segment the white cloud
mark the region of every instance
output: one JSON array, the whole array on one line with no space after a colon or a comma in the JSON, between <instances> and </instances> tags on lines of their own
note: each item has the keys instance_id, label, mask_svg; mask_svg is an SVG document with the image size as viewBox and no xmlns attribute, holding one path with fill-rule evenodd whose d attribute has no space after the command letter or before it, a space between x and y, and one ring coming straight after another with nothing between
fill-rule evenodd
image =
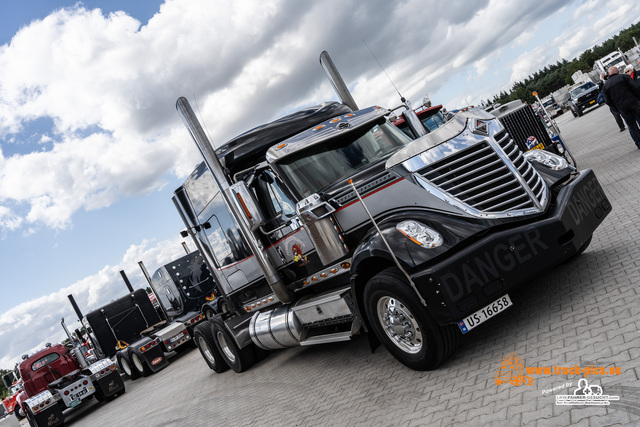
<instances>
[{"instance_id":1,"label":"white cloud","mask_svg":"<svg viewBox=\"0 0 640 427\"><path fill-rule=\"evenodd\" d=\"M360 106L379 105L390 107L400 104L395 89L363 43L364 39L404 97L418 102L427 93L447 92L450 99L431 99L452 109L471 99L485 99L547 64L572 57L615 33L640 16L638 3L621 0L577 2L484 0L471 4L464 0L425 3L421 0L352 2L331 1L311 3L288 0L228 2L205 0L167 0L145 26L122 12L103 16L99 11L76 8L63 9L23 27L8 45L0 46L0 142L25 150L0 149L0 230L31 236L42 226L58 229L70 228L75 211L102 209L127 198L155 191L166 185L168 174L185 177L200 159L174 108L178 96L187 96L200 113L215 145L293 109L336 98L319 65L317 56L326 49L332 56ZM171 256L180 255L178 245L146 241L130 247L118 266L110 266L53 294L29 300L0 316L0 347L6 350L0 366L6 366L14 357L53 339L43 333L58 324L60 316L73 316L65 295L73 293L85 311L123 292L124 287L118 271L138 272L137 261L143 259L151 271L171 258L162 247L171 247ZM576 12L553 42L505 59L506 53L531 42L540 23L574 6ZM39 129L31 153L23 139L26 130L42 117L54 123L52 129ZM131 273L132 281L141 280L141 273Z\"/></svg>"},{"instance_id":2,"label":"white cloud","mask_svg":"<svg viewBox=\"0 0 640 427\"><path fill-rule=\"evenodd\" d=\"M450 84L452 74L465 73L469 91L488 92L477 83L499 60L506 46L526 43L546 17L569 6L551 0L532 2L477 1L472 9L464 0L426 5L416 0L396 4L382 1L364 4L327 3L310 6L284 0L254 4L172 0L165 3L145 27L123 12L104 16L97 9L71 8L57 11L20 29L9 45L0 46L0 136L11 142L36 118L51 117L55 127L38 138L42 144L31 154L0 156L0 201L13 201L11 222L5 211L0 227L6 230L42 224L54 228L69 228L74 211L104 208L124 198L152 191L164 185L167 172L184 177L199 158L173 107L178 96L185 95L198 102L215 145L231 137L295 107L334 98L316 61L320 50L328 49L351 86L359 105L397 105L399 96L361 41L366 39L404 97L417 100ZM581 4L557 44L521 54L512 66L511 83L550 61L568 58L620 28L639 8L628 2L595 0ZM580 23L603 10L608 12L588 28ZM468 97L474 93L463 93L457 99Z\"/></svg>"},{"instance_id":3,"label":"white cloud","mask_svg":"<svg viewBox=\"0 0 640 427\"><path fill-rule=\"evenodd\" d=\"M473 9L463 0L428 5L415 0L398 4L382 1L347 4L335 1L312 5L290 0L276 0L256 3L197 0L174 0L165 2L145 26L123 13L104 14L79 7L59 10L22 28L8 45L0 47L0 138L15 138L38 117L52 118L55 127L41 136L37 152L0 157L0 199L13 201L18 222L0 222L0 226L69 228L74 212L104 208L127 197L149 193L165 185L168 173L185 176L199 158L174 109L175 100L182 94L197 102L215 145L296 107L325 101L327 94L335 100L316 58L326 48L352 86L358 104L394 106L400 103L395 90L361 41L366 39L405 98L419 100L445 86L452 75L474 64L481 73L489 68L487 60L527 29L562 6L551 0L530 3L493 1L475 2Z\"/></svg>"}]
</instances>

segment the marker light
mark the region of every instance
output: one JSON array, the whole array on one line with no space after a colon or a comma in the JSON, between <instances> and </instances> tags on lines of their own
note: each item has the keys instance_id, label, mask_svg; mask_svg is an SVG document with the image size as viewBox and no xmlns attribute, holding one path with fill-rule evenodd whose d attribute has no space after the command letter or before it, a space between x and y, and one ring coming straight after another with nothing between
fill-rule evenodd
<instances>
[{"instance_id":1,"label":"marker light","mask_svg":"<svg viewBox=\"0 0 640 427\"><path fill-rule=\"evenodd\" d=\"M417 244L426 248L434 248L443 244L443 238L439 233L419 222L410 220L400 222L396 225L396 229L412 241Z\"/></svg>"}]
</instances>

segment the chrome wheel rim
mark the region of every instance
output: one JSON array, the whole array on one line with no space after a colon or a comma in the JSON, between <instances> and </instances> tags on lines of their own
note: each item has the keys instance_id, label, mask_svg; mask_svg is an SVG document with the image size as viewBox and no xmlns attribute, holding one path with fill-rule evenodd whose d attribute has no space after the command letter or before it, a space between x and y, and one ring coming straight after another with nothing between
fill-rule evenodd
<instances>
[{"instance_id":1,"label":"chrome wheel rim","mask_svg":"<svg viewBox=\"0 0 640 427\"><path fill-rule=\"evenodd\" d=\"M230 347L227 342L225 337L223 333L219 332L217 332L217 337L222 351L229 361L230 363L234 363L235 361L235 355Z\"/></svg>"},{"instance_id":2,"label":"chrome wheel rim","mask_svg":"<svg viewBox=\"0 0 640 427\"><path fill-rule=\"evenodd\" d=\"M131 357L133 363L139 372L143 372L144 367L143 366L141 361L139 357L136 353L132 353Z\"/></svg>"},{"instance_id":3,"label":"chrome wheel rim","mask_svg":"<svg viewBox=\"0 0 640 427\"><path fill-rule=\"evenodd\" d=\"M131 368L127 360L123 357L120 359L120 363L123 370L128 376L131 376L132 372Z\"/></svg>"},{"instance_id":4,"label":"chrome wheel rim","mask_svg":"<svg viewBox=\"0 0 640 427\"><path fill-rule=\"evenodd\" d=\"M398 348L407 353L414 354L420 352L423 346L423 339L420 327L408 307L399 300L391 297L386 296L379 299L377 304L376 311L379 323L387 336Z\"/></svg>"},{"instance_id":5,"label":"chrome wheel rim","mask_svg":"<svg viewBox=\"0 0 640 427\"><path fill-rule=\"evenodd\" d=\"M198 344L204 356L211 364L215 364L215 358L208 344L204 338L202 337L198 337Z\"/></svg>"}]
</instances>

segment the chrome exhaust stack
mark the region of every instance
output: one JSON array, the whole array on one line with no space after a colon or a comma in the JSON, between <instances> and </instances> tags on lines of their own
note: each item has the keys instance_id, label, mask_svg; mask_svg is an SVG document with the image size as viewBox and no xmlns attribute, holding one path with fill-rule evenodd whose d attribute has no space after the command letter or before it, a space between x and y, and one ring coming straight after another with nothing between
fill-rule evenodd
<instances>
[{"instance_id":1,"label":"chrome exhaust stack","mask_svg":"<svg viewBox=\"0 0 640 427\"><path fill-rule=\"evenodd\" d=\"M278 300L285 304L293 301L293 295L282 281L270 261L264 253L257 237L246 224L242 213L235 202L232 192L231 187L213 147L196 117L186 98L181 97L177 100L176 107L199 150L217 185L223 196L225 203L236 221L242 236L249 246L264 274L268 284Z\"/></svg>"},{"instance_id":2,"label":"chrome exhaust stack","mask_svg":"<svg viewBox=\"0 0 640 427\"><path fill-rule=\"evenodd\" d=\"M73 338L73 337L67 328L65 322L63 317L61 320L61 324L73 348L70 352L73 354L80 365L85 370L89 365L88 361L87 361L80 345L77 340ZM77 337L78 341L81 337Z\"/></svg>"},{"instance_id":3,"label":"chrome exhaust stack","mask_svg":"<svg viewBox=\"0 0 640 427\"><path fill-rule=\"evenodd\" d=\"M341 76L334 64L327 51L323 51L320 56L320 63L323 68L342 103L346 105L354 111L359 110L357 105Z\"/></svg>"},{"instance_id":4,"label":"chrome exhaust stack","mask_svg":"<svg viewBox=\"0 0 640 427\"><path fill-rule=\"evenodd\" d=\"M323 51L320 56L320 63L342 103L348 106L354 111L359 110L347 86L344 82L341 76L330 57L327 51ZM420 121L410 104L400 93L402 105L407 109L401 114L412 132L416 138L426 135L427 131Z\"/></svg>"}]
</instances>

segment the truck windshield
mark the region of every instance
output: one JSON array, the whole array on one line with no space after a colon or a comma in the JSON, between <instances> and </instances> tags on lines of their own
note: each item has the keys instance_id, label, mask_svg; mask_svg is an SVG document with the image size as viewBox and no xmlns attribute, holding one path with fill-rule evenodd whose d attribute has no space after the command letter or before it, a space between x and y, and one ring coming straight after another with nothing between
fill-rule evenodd
<instances>
[{"instance_id":1,"label":"truck windshield","mask_svg":"<svg viewBox=\"0 0 640 427\"><path fill-rule=\"evenodd\" d=\"M38 360L31 365L31 371L35 371L53 362L54 361L59 359L59 355L56 353L51 353Z\"/></svg>"},{"instance_id":2,"label":"truck windshield","mask_svg":"<svg viewBox=\"0 0 640 427\"><path fill-rule=\"evenodd\" d=\"M624 58L620 57L618 57L611 60L604 65L605 69L608 70L608 69L613 66L617 66L621 71L620 67L624 67L626 65L624 61Z\"/></svg>"},{"instance_id":3,"label":"truck windshield","mask_svg":"<svg viewBox=\"0 0 640 427\"><path fill-rule=\"evenodd\" d=\"M435 114L425 119L421 119L421 122L427 127L429 131L433 131L445 124L446 120L443 114L440 111Z\"/></svg>"},{"instance_id":4,"label":"truck windshield","mask_svg":"<svg viewBox=\"0 0 640 427\"><path fill-rule=\"evenodd\" d=\"M279 165L291 184L300 195L306 197L334 183L344 180L353 175L358 171L387 158L402 147L410 143L411 139L390 123L377 124L360 134L356 139L342 139L313 147L295 154L282 160Z\"/></svg>"},{"instance_id":5,"label":"truck windshield","mask_svg":"<svg viewBox=\"0 0 640 427\"><path fill-rule=\"evenodd\" d=\"M591 88L595 86L595 84L591 82L587 82L582 85L578 87L571 90L571 96L572 98L576 98L581 94Z\"/></svg>"}]
</instances>

